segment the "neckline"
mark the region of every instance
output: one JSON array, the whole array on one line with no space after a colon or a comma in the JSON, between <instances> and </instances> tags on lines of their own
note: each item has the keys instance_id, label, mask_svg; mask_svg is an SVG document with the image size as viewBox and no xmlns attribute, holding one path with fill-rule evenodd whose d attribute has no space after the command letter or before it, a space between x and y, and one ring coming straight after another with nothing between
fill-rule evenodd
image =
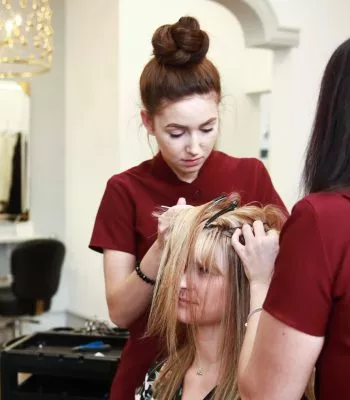
<instances>
[{"instance_id":1,"label":"neckline","mask_svg":"<svg viewBox=\"0 0 350 400\"><path fill-rule=\"evenodd\" d=\"M202 400L211 400L211 399L215 392L217 386L216 386L210 390L205 396ZM183 380L176 394L176 396L175 400L180 400L182 399L183 387Z\"/></svg>"},{"instance_id":2,"label":"neckline","mask_svg":"<svg viewBox=\"0 0 350 400\"><path fill-rule=\"evenodd\" d=\"M195 180L190 183L180 180L175 173L169 166L164 159L160 151L154 157L152 161L151 172L152 175L160 179L172 184L189 186L190 185L194 185L203 179L210 168L217 152L213 149L212 151L204 163L199 172Z\"/></svg>"}]
</instances>

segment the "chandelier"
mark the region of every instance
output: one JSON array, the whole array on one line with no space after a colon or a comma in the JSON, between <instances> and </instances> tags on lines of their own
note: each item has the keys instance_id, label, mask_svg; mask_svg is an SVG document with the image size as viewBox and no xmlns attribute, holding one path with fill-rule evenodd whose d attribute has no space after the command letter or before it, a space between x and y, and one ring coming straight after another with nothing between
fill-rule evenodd
<instances>
[{"instance_id":1,"label":"chandelier","mask_svg":"<svg viewBox=\"0 0 350 400\"><path fill-rule=\"evenodd\" d=\"M49 71L51 67L53 48L52 41L53 31L51 23L52 13L49 0L0 0L0 79L5 79L28 78Z\"/></svg>"}]
</instances>

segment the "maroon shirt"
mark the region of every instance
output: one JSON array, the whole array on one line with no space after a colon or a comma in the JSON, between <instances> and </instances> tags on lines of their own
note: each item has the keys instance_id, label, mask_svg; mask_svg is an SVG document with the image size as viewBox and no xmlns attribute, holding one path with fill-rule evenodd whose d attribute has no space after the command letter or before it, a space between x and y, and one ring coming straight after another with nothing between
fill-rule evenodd
<instances>
[{"instance_id":1,"label":"maroon shirt","mask_svg":"<svg viewBox=\"0 0 350 400\"><path fill-rule=\"evenodd\" d=\"M273 187L271 180L263 164L256 159L238 159L217 151L213 151L201 169L197 178L191 183L180 181L163 159L160 153L152 160L145 161L139 165L113 177L109 180L98 211L90 245L90 248L101 252L105 249L117 250L133 254L140 261L157 237L157 220L151 215L160 205L171 206L175 205L179 197L184 197L189 205L199 205L212 200L223 193L237 192L241 195L242 203L257 201L263 204L273 204L278 205L285 210L283 203ZM158 342L155 338L141 339L145 331L148 315L148 310L141 318L134 322L130 328L130 338L124 349L120 364L112 386L111 395L111 400L129 400L134 399L135 389L142 383L147 372L159 351Z\"/></svg>"},{"instance_id":2,"label":"maroon shirt","mask_svg":"<svg viewBox=\"0 0 350 400\"><path fill-rule=\"evenodd\" d=\"M350 399L350 381L349 377L350 365L350 191L347 193L321 193L311 195L300 201L294 208L291 216L283 228L280 239L280 252L276 262L275 272L264 307L269 313L286 324L298 330L314 336L325 336L325 343L316 365L316 380L315 391L318 400Z\"/></svg>"}]
</instances>

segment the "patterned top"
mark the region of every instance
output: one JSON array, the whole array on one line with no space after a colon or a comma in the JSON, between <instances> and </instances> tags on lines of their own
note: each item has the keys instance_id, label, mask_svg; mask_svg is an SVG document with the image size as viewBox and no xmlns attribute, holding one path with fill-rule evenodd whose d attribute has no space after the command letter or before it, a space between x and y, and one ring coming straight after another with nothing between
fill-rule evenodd
<instances>
[{"instance_id":1,"label":"patterned top","mask_svg":"<svg viewBox=\"0 0 350 400\"><path fill-rule=\"evenodd\" d=\"M159 375L159 371L160 371L164 363L161 363L150 369L146 375L144 382L141 388L137 392L135 396L135 400L157 400L153 396L153 385L155 381ZM173 400L182 400L183 385L181 384L176 393ZM215 387L205 396L203 400L212 400L215 392Z\"/></svg>"}]
</instances>

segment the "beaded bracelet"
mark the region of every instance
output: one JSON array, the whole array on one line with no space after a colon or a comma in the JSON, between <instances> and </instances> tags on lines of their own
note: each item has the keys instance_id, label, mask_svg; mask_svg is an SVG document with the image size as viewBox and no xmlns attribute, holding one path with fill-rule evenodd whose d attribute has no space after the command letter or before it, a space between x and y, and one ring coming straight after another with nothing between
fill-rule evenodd
<instances>
[{"instance_id":1,"label":"beaded bracelet","mask_svg":"<svg viewBox=\"0 0 350 400\"><path fill-rule=\"evenodd\" d=\"M156 283L156 281L148 277L141 271L140 266L140 262L137 262L136 265L135 269L137 274L142 280L148 284L153 285L153 287Z\"/></svg>"},{"instance_id":2,"label":"beaded bracelet","mask_svg":"<svg viewBox=\"0 0 350 400\"><path fill-rule=\"evenodd\" d=\"M261 307L255 309L251 312L250 313L247 318L247 320L245 324L245 327L247 327L249 319L253 316L251 315L253 315L258 312L260 312L264 309Z\"/></svg>"}]
</instances>

